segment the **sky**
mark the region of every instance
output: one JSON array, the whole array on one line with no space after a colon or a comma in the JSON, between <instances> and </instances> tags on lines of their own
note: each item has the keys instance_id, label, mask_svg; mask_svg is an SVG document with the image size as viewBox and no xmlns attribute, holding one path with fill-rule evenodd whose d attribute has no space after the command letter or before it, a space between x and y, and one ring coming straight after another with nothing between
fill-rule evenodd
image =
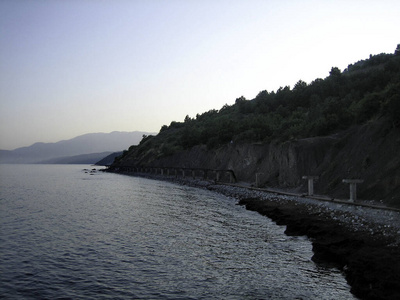
<instances>
[{"instance_id":1,"label":"sky","mask_svg":"<svg viewBox=\"0 0 400 300\"><path fill-rule=\"evenodd\" d=\"M0 0L0 149L9 150L39 142L55 142L94 132L129 131L158 132L163 125L168 125L173 121L183 121L186 115L192 117L213 109L219 109L226 104L231 105L241 96L252 100L262 90L275 91L280 87L293 86L299 79L309 83L318 78L326 78L333 66L343 70L350 64L379 53L393 53L400 41L400 1L338 0L295 0L112 0Z\"/></svg>"}]
</instances>

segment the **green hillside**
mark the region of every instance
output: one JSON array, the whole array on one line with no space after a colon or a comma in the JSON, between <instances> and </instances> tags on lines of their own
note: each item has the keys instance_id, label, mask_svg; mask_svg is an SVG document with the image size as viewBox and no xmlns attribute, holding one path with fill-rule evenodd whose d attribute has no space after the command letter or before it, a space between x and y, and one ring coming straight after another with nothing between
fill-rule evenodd
<instances>
[{"instance_id":1,"label":"green hillside","mask_svg":"<svg viewBox=\"0 0 400 300\"><path fill-rule=\"evenodd\" d=\"M169 126L164 125L157 136L145 136L138 146L133 146L114 162L122 165L125 156L129 156L130 160L151 162L153 160L170 155L197 145L206 145L208 149L214 149L228 143L267 143L273 141L281 142L303 138L319 136L324 136L347 129L354 125L366 123L379 118L385 118L392 128L400 128L400 44L394 54L384 54L372 55L367 59L349 65L346 69L342 71L336 67L332 67L327 77L323 79L319 78L309 83L299 80L292 88L288 86L282 87L275 91L261 91L253 100L248 100L243 97L237 98L233 105L224 105L220 110L213 110L197 115L193 118L187 116L183 122L172 121Z\"/></svg>"}]
</instances>

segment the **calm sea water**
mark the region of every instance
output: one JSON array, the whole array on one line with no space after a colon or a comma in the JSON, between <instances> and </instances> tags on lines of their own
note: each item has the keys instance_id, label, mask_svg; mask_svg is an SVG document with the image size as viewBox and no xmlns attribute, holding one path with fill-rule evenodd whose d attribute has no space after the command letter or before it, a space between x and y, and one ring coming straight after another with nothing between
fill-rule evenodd
<instances>
[{"instance_id":1,"label":"calm sea water","mask_svg":"<svg viewBox=\"0 0 400 300\"><path fill-rule=\"evenodd\" d=\"M267 218L236 205L236 200L207 191L158 181L99 172L92 175L83 171L86 166L78 165L0 165L0 297L11 299L354 299L344 278L338 270L319 267L311 261L312 253L310 241L304 237L289 237L284 234L285 227L276 225Z\"/></svg>"}]
</instances>

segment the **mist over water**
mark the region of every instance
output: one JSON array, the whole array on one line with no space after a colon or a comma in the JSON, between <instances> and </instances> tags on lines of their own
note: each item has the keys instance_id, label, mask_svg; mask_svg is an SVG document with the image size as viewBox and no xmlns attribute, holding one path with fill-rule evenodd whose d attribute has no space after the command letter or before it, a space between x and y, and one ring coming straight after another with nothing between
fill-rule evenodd
<instances>
[{"instance_id":1,"label":"mist over water","mask_svg":"<svg viewBox=\"0 0 400 300\"><path fill-rule=\"evenodd\" d=\"M284 234L285 227L276 225L267 218L236 205L237 200L204 190L158 181L98 172L91 175L81 170L87 166L73 165L0 165L0 297L25 299L78 299L303 299L354 299L344 278L338 270L319 267L311 261L312 253L310 241L304 237L289 237Z\"/></svg>"}]
</instances>

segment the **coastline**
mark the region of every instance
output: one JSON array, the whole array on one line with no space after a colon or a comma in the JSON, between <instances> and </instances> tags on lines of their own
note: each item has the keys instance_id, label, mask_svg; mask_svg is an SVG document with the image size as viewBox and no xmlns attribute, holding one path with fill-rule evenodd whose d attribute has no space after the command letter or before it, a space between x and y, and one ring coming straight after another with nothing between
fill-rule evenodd
<instances>
[{"instance_id":1,"label":"coastline","mask_svg":"<svg viewBox=\"0 0 400 300\"><path fill-rule=\"evenodd\" d=\"M286 225L285 235L306 235L312 243L314 254L312 258L315 263L337 268L342 271L354 295L361 299L400 299L400 212L379 210L373 208L352 206L341 203L326 202L308 198L279 195L273 193L241 187L226 185L208 181L186 178L179 178L146 174L119 173L126 175L130 175L171 182L188 186L207 189L237 199L239 205L243 205L249 210L255 211L273 220L279 225Z\"/></svg>"}]
</instances>

